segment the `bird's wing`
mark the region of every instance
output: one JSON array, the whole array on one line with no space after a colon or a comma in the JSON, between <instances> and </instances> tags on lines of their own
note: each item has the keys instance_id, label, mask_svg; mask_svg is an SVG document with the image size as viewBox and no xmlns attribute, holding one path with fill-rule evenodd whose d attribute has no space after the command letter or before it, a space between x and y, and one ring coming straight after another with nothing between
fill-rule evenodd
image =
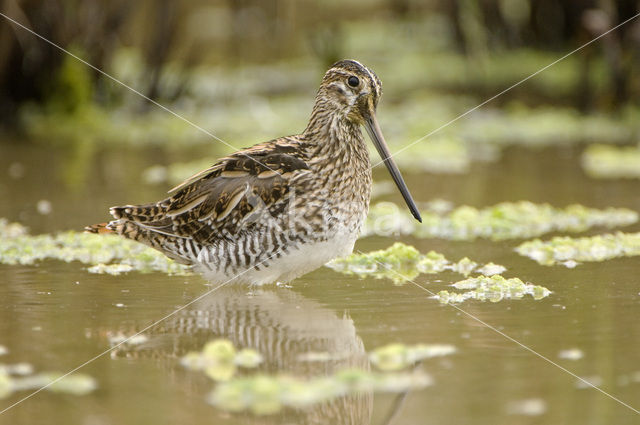
<instances>
[{"instance_id":1,"label":"bird's wing","mask_svg":"<svg viewBox=\"0 0 640 425\"><path fill-rule=\"evenodd\" d=\"M241 230L250 230L251 225L259 221L261 214L268 213L273 217L284 213L288 205L290 190L298 176L309 172L307 160L299 144L286 138L259 145L240 151L222 159L211 167L193 176L170 191L171 196L157 203L147 205L115 207L110 210L116 219L124 219L135 222L140 226L156 232L172 236L189 237L200 243L204 243L221 238L231 238Z\"/></svg>"}]
</instances>

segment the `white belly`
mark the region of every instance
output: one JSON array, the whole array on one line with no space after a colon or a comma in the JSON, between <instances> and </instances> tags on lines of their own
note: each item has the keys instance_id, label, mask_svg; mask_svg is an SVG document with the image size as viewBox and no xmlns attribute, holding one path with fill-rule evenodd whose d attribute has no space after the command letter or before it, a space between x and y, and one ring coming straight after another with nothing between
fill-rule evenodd
<instances>
[{"instance_id":1,"label":"white belly","mask_svg":"<svg viewBox=\"0 0 640 425\"><path fill-rule=\"evenodd\" d=\"M279 282L286 283L318 268L335 258L351 254L358 235L344 233L327 241L305 244L296 249L291 249L279 258L275 256L267 260L268 267L257 270L253 268L242 270L230 276L223 272L212 271L204 267L195 267L202 274L204 278L215 284L225 284L237 283L255 285L260 285Z\"/></svg>"}]
</instances>

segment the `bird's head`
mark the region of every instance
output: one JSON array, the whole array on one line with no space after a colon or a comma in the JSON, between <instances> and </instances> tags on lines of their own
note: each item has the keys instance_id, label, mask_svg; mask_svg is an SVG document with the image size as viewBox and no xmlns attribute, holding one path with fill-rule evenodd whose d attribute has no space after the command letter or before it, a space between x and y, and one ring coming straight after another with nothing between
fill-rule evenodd
<instances>
[{"instance_id":1,"label":"bird's head","mask_svg":"<svg viewBox=\"0 0 640 425\"><path fill-rule=\"evenodd\" d=\"M333 109L355 124L364 124L371 115L375 115L376 108L382 93L381 82L374 72L365 66L354 60L344 60L334 63L323 77L319 93L318 100L327 103L326 107Z\"/></svg>"},{"instance_id":2,"label":"bird's head","mask_svg":"<svg viewBox=\"0 0 640 425\"><path fill-rule=\"evenodd\" d=\"M421 221L420 214L390 153L376 118L376 109L382 93L382 86L380 80L373 71L355 60L342 60L332 65L324 75L316 100L316 110L322 110L328 114L357 125L363 125L404 198L412 214L417 220ZM327 115L323 117L327 122L332 122Z\"/></svg>"}]
</instances>

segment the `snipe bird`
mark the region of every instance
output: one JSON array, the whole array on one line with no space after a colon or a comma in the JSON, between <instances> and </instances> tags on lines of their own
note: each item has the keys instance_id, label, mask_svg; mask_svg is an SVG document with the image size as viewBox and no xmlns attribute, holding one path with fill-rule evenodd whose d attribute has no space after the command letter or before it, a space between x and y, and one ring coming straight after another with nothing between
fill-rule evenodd
<instances>
[{"instance_id":1,"label":"snipe bird","mask_svg":"<svg viewBox=\"0 0 640 425\"><path fill-rule=\"evenodd\" d=\"M256 284L287 282L319 267L334 258L350 254L368 211L372 182L370 159L360 126L366 129L414 217L421 222L418 210L395 163L392 159L376 118L376 108L382 93L381 82L373 71L354 60L342 60L331 66L323 77L308 124L303 133L271 140L231 154L172 189L168 198L152 204L111 207L110 212L114 219L110 222L87 227L87 231L98 233L114 233L150 246L181 263L193 265L211 281Z\"/></svg>"}]
</instances>

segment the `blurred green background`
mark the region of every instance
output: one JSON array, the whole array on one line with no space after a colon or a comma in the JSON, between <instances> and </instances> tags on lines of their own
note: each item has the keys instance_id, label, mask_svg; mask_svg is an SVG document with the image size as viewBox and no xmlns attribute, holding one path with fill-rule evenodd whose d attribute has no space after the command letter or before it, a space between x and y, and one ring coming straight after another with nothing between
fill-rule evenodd
<instances>
[{"instance_id":1,"label":"blurred green background","mask_svg":"<svg viewBox=\"0 0 640 425\"><path fill-rule=\"evenodd\" d=\"M42 171L56 166L55 188L67 203L98 195L96 188L112 191L142 181L163 188L176 183L233 150L304 129L321 76L329 65L340 58L354 58L374 69L382 80L385 94L378 113L385 135L405 171L447 175L468 173L474 163L498 162L506 146L523 145L528 147L577 146L585 142L603 144L636 144L640 125L640 26L635 19L450 125L440 127L637 13L638 1L471 0L307 1L60 1L2 1L2 12L186 119L180 119L3 18L0 28L0 129L0 148L5 154L10 178L21 179L27 157ZM596 168L590 151L583 153L586 171L593 175L616 174L621 154L595 149ZM6 207L0 214L40 228L41 219L31 223L29 213ZM46 223L47 230L79 225L62 213ZM621 155L632 160L617 175L636 177L637 149ZM79 202L76 218L92 221L99 217L84 214ZM436 130L427 140L411 144ZM603 158L610 166L602 171ZM222 140L212 139L203 129ZM581 155L581 147L570 154Z\"/></svg>"},{"instance_id":2,"label":"blurred green background","mask_svg":"<svg viewBox=\"0 0 640 425\"><path fill-rule=\"evenodd\" d=\"M75 229L108 219L108 206L157 201L175 184L235 149L304 130L322 74L337 59L354 58L372 68L383 82L384 95L377 110L382 129L419 205L476 206L500 223L519 226L519 215L504 217L495 203L524 200L560 208L575 203L594 208L623 207L640 212L640 19L632 21L453 123L457 117L640 12L638 0L581 0L195 1L0 0L0 11L233 146L228 146L1 17L0 29L0 217L27 225L32 235ZM0 424L48 422L93 424L188 423L324 423L426 423L487 424L636 424L638 415L531 354L412 285L395 287L390 280L345 276L324 268L295 281L292 288L224 288L145 333L150 341L141 347L125 347L81 370L97 379L99 390L83 398L44 393L0 416ZM450 240L411 233L360 238L356 250L384 249L399 239L425 253L433 249L456 261L466 256L481 263L496 262L508 267L507 276L547 287L553 293L541 300L470 301L463 308L632 405L640 398L638 259L631 257L582 264L575 268L542 266L513 252L523 240ZM29 362L38 370L69 370L108 348L114 336L132 334L210 289L201 277L135 273L119 276L89 274L84 264L47 260L32 265L0 264L6 283L0 286L0 343L8 349L2 362ZM180 367L179 357L216 337L230 338L241 348L254 347L268 358L264 370L315 378L345 366L370 367L365 353L391 342L454 344L460 353L424 365L436 382L433 388L409 394L404 405L391 395L332 401L317 408L261 418L229 414L204 402L213 383ZM374 168L374 199L401 203L384 169ZM325 350L346 352L344 358L308 363L297 360L300 353ZM420 284L438 291L457 279L449 273L419 277ZM558 355L566 350L583 353L576 361ZM607 230L599 228L579 231L591 237ZM28 393L23 392L3 401L2 408ZM638 232L637 222L620 230ZM563 233L553 230L545 238Z\"/></svg>"},{"instance_id":3,"label":"blurred green background","mask_svg":"<svg viewBox=\"0 0 640 425\"><path fill-rule=\"evenodd\" d=\"M63 1L3 1L2 10L31 29L235 145L256 142L255 137L274 137L303 128L320 77L328 65L341 58L357 58L380 74L386 91L384 107L398 107L399 143L419 136L463 109L498 92L639 12L636 0L600 1L508 0L273 1ZM176 120L148 102L4 19L0 32L0 107L2 127L7 131L19 131L35 139L63 140L81 137L106 144L171 143L191 145L210 140L205 135ZM636 117L640 90L640 77L637 72L640 55L640 30L637 22L631 22L498 99L491 107L516 103L526 107L554 106L571 108L584 113L620 113L631 106ZM137 131L143 126L155 128L154 132Z\"/></svg>"}]
</instances>

